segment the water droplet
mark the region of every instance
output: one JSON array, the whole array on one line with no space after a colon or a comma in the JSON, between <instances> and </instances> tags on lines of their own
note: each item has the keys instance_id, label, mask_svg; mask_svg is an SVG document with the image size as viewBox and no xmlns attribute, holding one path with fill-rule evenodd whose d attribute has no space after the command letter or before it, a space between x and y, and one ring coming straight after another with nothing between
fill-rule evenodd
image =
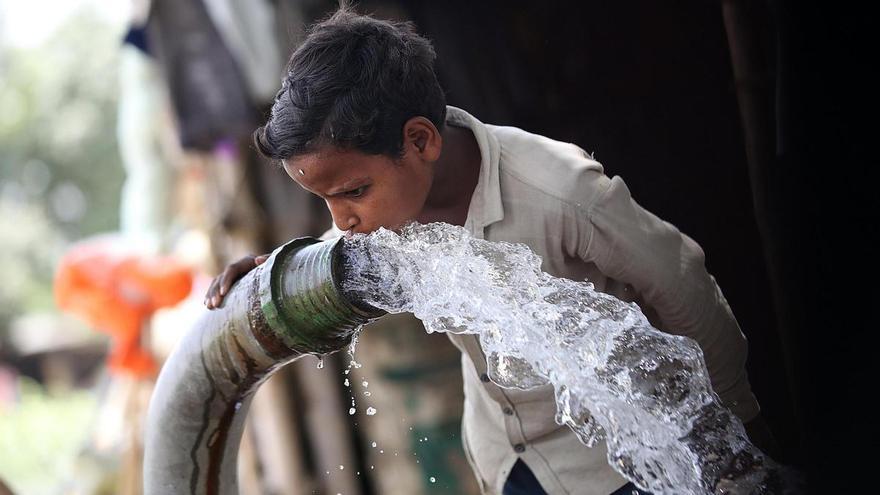
<instances>
[{"instance_id":1,"label":"water droplet","mask_svg":"<svg viewBox=\"0 0 880 495\"><path fill-rule=\"evenodd\" d=\"M350 344L348 349L348 353L352 358L353 359L358 341L359 339L359 329L353 336Z\"/></svg>"},{"instance_id":2,"label":"water droplet","mask_svg":"<svg viewBox=\"0 0 880 495\"><path fill-rule=\"evenodd\" d=\"M435 483L436 482L436 478L432 476L432 477L429 478L429 479L431 483Z\"/></svg>"},{"instance_id":3,"label":"water droplet","mask_svg":"<svg viewBox=\"0 0 880 495\"><path fill-rule=\"evenodd\" d=\"M350 385L349 379L347 377L344 381L344 386L349 387Z\"/></svg>"},{"instance_id":4,"label":"water droplet","mask_svg":"<svg viewBox=\"0 0 880 495\"><path fill-rule=\"evenodd\" d=\"M323 358L319 358L319 359L317 363L317 367L318 369L322 369L324 366L324 362Z\"/></svg>"},{"instance_id":5,"label":"water droplet","mask_svg":"<svg viewBox=\"0 0 880 495\"><path fill-rule=\"evenodd\" d=\"M368 387L368 383L367 381L363 381L362 384L363 387Z\"/></svg>"},{"instance_id":6,"label":"water droplet","mask_svg":"<svg viewBox=\"0 0 880 495\"><path fill-rule=\"evenodd\" d=\"M339 468L340 470L344 470L344 465L340 465Z\"/></svg>"},{"instance_id":7,"label":"water droplet","mask_svg":"<svg viewBox=\"0 0 880 495\"><path fill-rule=\"evenodd\" d=\"M368 397L371 396L371 392L367 391L365 391L364 390L363 395Z\"/></svg>"},{"instance_id":8,"label":"water droplet","mask_svg":"<svg viewBox=\"0 0 880 495\"><path fill-rule=\"evenodd\" d=\"M349 415L354 415L356 413L356 409L355 407L351 407L349 410Z\"/></svg>"},{"instance_id":9,"label":"water droplet","mask_svg":"<svg viewBox=\"0 0 880 495\"><path fill-rule=\"evenodd\" d=\"M375 415L377 411L376 409L372 407L368 407L366 411L366 414L369 416Z\"/></svg>"},{"instance_id":10,"label":"water droplet","mask_svg":"<svg viewBox=\"0 0 880 495\"><path fill-rule=\"evenodd\" d=\"M371 444L374 449L377 445L378 444L374 441L375 442L371 442L373 443Z\"/></svg>"}]
</instances>

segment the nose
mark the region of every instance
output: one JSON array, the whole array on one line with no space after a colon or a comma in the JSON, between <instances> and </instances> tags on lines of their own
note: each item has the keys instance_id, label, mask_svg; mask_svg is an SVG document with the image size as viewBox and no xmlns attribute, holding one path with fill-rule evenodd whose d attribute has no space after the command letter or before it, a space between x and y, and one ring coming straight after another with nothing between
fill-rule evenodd
<instances>
[{"instance_id":1,"label":"nose","mask_svg":"<svg viewBox=\"0 0 880 495\"><path fill-rule=\"evenodd\" d=\"M339 230L345 231L349 231L359 224L359 218L347 208L335 208L330 206L331 213L334 223Z\"/></svg>"},{"instance_id":2,"label":"nose","mask_svg":"<svg viewBox=\"0 0 880 495\"><path fill-rule=\"evenodd\" d=\"M357 224L357 220L353 217L344 217L342 218L334 217L334 222L336 226L339 230L345 231L349 231L353 229Z\"/></svg>"}]
</instances>

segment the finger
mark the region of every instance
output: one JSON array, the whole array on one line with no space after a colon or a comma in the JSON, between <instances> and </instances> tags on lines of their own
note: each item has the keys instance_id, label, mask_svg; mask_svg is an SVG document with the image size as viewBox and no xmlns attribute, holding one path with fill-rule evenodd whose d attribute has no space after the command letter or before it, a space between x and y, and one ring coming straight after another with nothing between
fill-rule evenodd
<instances>
[{"instance_id":1,"label":"finger","mask_svg":"<svg viewBox=\"0 0 880 495\"><path fill-rule=\"evenodd\" d=\"M220 280L218 286L218 296L222 298L228 291L230 283L229 281L235 279L235 276L231 272L232 268L231 266L226 268L222 274L221 273Z\"/></svg>"},{"instance_id":2,"label":"finger","mask_svg":"<svg viewBox=\"0 0 880 495\"><path fill-rule=\"evenodd\" d=\"M214 309L218 306L220 301L219 290L218 286L214 288L209 296L209 300L208 305L209 309Z\"/></svg>"},{"instance_id":3,"label":"finger","mask_svg":"<svg viewBox=\"0 0 880 495\"><path fill-rule=\"evenodd\" d=\"M242 263L240 261L227 267L221 276L218 290L221 297L226 295L231 287L240 277L243 272L238 263Z\"/></svg>"},{"instance_id":4,"label":"finger","mask_svg":"<svg viewBox=\"0 0 880 495\"><path fill-rule=\"evenodd\" d=\"M223 274L219 289L221 296L225 296L233 284L244 275L254 269L259 263L256 262L256 257L252 256L245 256L227 267Z\"/></svg>"},{"instance_id":5,"label":"finger","mask_svg":"<svg viewBox=\"0 0 880 495\"><path fill-rule=\"evenodd\" d=\"M213 309L211 302L212 298L216 294L219 277L213 279L211 284L206 292L204 303L209 309Z\"/></svg>"},{"instance_id":6,"label":"finger","mask_svg":"<svg viewBox=\"0 0 880 495\"><path fill-rule=\"evenodd\" d=\"M270 254L264 254L254 258L254 264L258 266L264 263L270 256Z\"/></svg>"},{"instance_id":7,"label":"finger","mask_svg":"<svg viewBox=\"0 0 880 495\"><path fill-rule=\"evenodd\" d=\"M219 278L219 276L213 278L206 292L206 298L210 298L210 297L214 291L216 291Z\"/></svg>"},{"instance_id":8,"label":"finger","mask_svg":"<svg viewBox=\"0 0 880 495\"><path fill-rule=\"evenodd\" d=\"M213 309L219 307L220 303L221 303L223 298L219 293L214 293L211 299L211 309Z\"/></svg>"},{"instance_id":9,"label":"finger","mask_svg":"<svg viewBox=\"0 0 880 495\"><path fill-rule=\"evenodd\" d=\"M233 265L239 273L246 273L254 268L257 264L256 260L257 256L249 255L242 258L235 263Z\"/></svg>"}]
</instances>

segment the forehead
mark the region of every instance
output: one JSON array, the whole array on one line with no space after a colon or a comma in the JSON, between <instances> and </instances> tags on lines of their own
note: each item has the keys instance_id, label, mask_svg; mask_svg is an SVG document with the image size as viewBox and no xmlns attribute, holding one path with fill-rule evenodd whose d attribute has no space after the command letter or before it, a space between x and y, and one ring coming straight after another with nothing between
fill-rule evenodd
<instances>
[{"instance_id":1,"label":"forehead","mask_svg":"<svg viewBox=\"0 0 880 495\"><path fill-rule=\"evenodd\" d=\"M381 156L368 155L355 150L346 150L330 147L325 147L314 152L281 161L285 170L295 181L307 188L317 191L331 187L357 176L369 175L375 173L379 165L388 158Z\"/></svg>"}]
</instances>

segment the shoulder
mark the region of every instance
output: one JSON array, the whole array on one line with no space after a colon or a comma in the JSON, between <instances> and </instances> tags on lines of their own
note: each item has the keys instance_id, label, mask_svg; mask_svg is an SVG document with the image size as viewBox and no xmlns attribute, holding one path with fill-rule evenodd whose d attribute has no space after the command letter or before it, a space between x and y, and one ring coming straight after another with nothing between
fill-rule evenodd
<instances>
[{"instance_id":1,"label":"shoulder","mask_svg":"<svg viewBox=\"0 0 880 495\"><path fill-rule=\"evenodd\" d=\"M502 179L517 181L526 187L533 188L565 202L574 203L584 206L599 193L604 183L604 170L602 165L583 149L575 144L559 141L514 127L487 125L489 132L493 134L499 143L500 151L499 169Z\"/></svg>"}]
</instances>

